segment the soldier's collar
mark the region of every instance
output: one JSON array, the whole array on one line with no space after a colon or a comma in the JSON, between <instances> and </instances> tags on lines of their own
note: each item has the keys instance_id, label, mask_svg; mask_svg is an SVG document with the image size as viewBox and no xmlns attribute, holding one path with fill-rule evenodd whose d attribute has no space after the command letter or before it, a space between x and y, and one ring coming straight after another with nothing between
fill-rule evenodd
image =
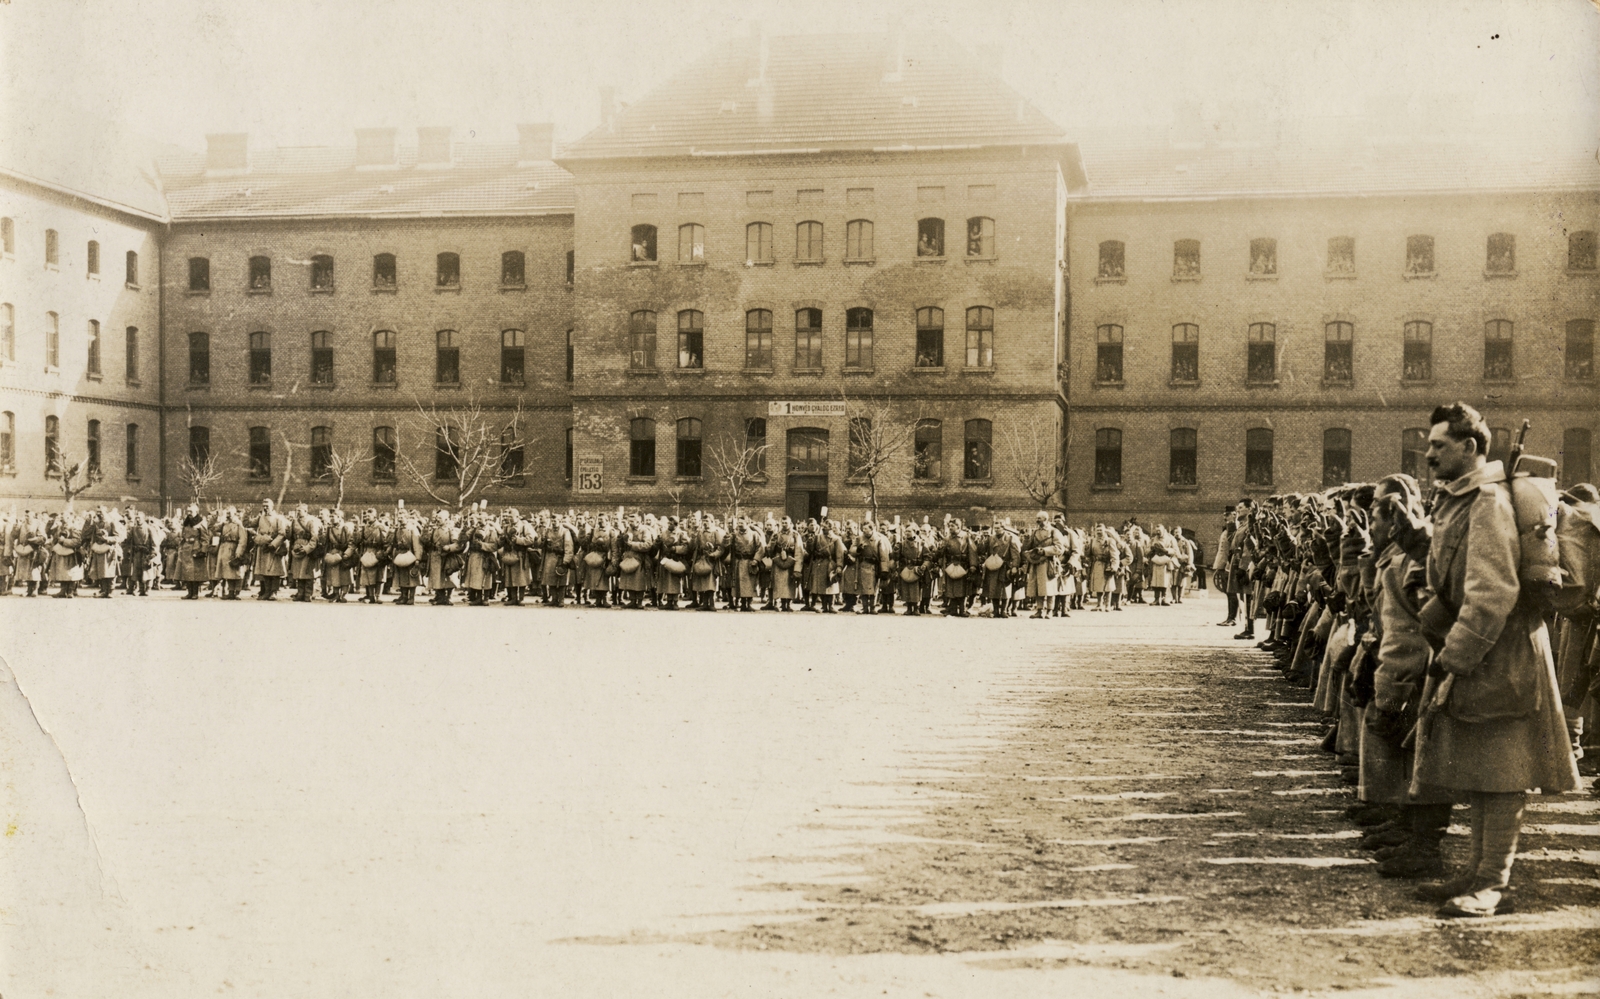
<instances>
[{"instance_id":1,"label":"soldier's collar","mask_svg":"<svg viewBox=\"0 0 1600 999\"><path fill-rule=\"evenodd\" d=\"M1461 496L1478 489L1483 485L1507 481L1503 461L1496 460L1488 462L1465 475L1453 480L1442 488L1450 496Z\"/></svg>"}]
</instances>

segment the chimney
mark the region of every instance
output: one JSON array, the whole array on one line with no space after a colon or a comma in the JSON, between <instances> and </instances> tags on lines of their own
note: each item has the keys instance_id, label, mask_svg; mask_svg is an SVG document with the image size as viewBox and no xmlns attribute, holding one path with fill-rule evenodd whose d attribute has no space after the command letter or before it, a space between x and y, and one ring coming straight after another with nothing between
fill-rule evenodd
<instances>
[{"instance_id":1,"label":"chimney","mask_svg":"<svg viewBox=\"0 0 1600 999\"><path fill-rule=\"evenodd\" d=\"M601 125L609 130L612 126L616 111L616 90L614 86L600 86Z\"/></svg>"},{"instance_id":2,"label":"chimney","mask_svg":"<svg viewBox=\"0 0 1600 999\"><path fill-rule=\"evenodd\" d=\"M396 164L395 141L396 128L369 128L356 130L356 167L373 167L392 166Z\"/></svg>"},{"instance_id":3,"label":"chimney","mask_svg":"<svg viewBox=\"0 0 1600 999\"><path fill-rule=\"evenodd\" d=\"M419 166L431 166L448 165L452 161L451 138L452 129L448 127L418 127L418 155L417 162Z\"/></svg>"},{"instance_id":4,"label":"chimney","mask_svg":"<svg viewBox=\"0 0 1600 999\"><path fill-rule=\"evenodd\" d=\"M210 134L206 136L207 144L206 171L240 171L248 169L248 133L227 133L225 134Z\"/></svg>"},{"instance_id":5,"label":"chimney","mask_svg":"<svg viewBox=\"0 0 1600 999\"><path fill-rule=\"evenodd\" d=\"M547 162L553 158L553 138L554 126L550 123L518 124L519 140L519 162Z\"/></svg>"}]
</instances>

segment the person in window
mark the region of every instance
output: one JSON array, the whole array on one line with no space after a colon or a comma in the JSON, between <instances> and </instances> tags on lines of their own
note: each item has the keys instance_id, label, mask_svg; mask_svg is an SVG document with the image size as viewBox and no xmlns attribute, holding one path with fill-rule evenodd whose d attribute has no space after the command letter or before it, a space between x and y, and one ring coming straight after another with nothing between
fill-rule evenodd
<instances>
[{"instance_id":1,"label":"person in window","mask_svg":"<svg viewBox=\"0 0 1600 999\"><path fill-rule=\"evenodd\" d=\"M1275 273L1275 263L1271 256L1264 252L1259 252L1253 257L1251 265L1251 273L1255 275L1269 275Z\"/></svg>"},{"instance_id":2,"label":"person in window","mask_svg":"<svg viewBox=\"0 0 1600 999\"><path fill-rule=\"evenodd\" d=\"M636 262L643 262L651 259L649 255L647 242L642 237L635 240L633 244L633 260Z\"/></svg>"},{"instance_id":3,"label":"person in window","mask_svg":"<svg viewBox=\"0 0 1600 999\"><path fill-rule=\"evenodd\" d=\"M940 249L937 245L931 232L925 231L920 235L918 247L918 257L936 257L941 255Z\"/></svg>"},{"instance_id":4,"label":"person in window","mask_svg":"<svg viewBox=\"0 0 1600 999\"><path fill-rule=\"evenodd\" d=\"M262 269L252 269L250 286L252 290L263 290L270 287L270 279L269 272Z\"/></svg>"},{"instance_id":5,"label":"person in window","mask_svg":"<svg viewBox=\"0 0 1600 999\"><path fill-rule=\"evenodd\" d=\"M1408 252L1406 270L1408 274L1420 274L1431 273L1432 269L1431 261L1426 253L1419 251Z\"/></svg>"},{"instance_id":6,"label":"person in window","mask_svg":"<svg viewBox=\"0 0 1600 999\"><path fill-rule=\"evenodd\" d=\"M984 251L981 222L974 221L969 223L967 237L968 241L967 256L982 256Z\"/></svg>"}]
</instances>

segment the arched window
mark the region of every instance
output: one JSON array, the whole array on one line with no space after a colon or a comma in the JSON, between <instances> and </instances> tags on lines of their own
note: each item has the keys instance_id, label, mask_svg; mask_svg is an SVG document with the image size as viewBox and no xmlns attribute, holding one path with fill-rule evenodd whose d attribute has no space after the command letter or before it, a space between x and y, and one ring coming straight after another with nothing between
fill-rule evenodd
<instances>
[{"instance_id":1,"label":"arched window","mask_svg":"<svg viewBox=\"0 0 1600 999\"><path fill-rule=\"evenodd\" d=\"M311 357L310 380L313 385L332 385L334 381L334 353L331 342L331 334L327 331L316 331L311 334Z\"/></svg>"},{"instance_id":2,"label":"arched window","mask_svg":"<svg viewBox=\"0 0 1600 999\"><path fill-rule=\"evenodd\" d=\"M331 472L333 457L333 432L331 427L323 426L316 426L311 429L309 460L309 474L313 479L327 477Z\"/></svg>"},{"instance_id":3,"label":"arched window","mask_svg":"<svg viewBox=\"0 0 1600 999\"><path fill-rule=\"evenodd\" d=\"M653 262L657 260L657 230L654 225L640 224L632 227L631 233L632 249L631 259L635 262Z\"/></svg>"},{"instance_id":4,"label":"arched window","mask_svg":"<svg viewBox=\"0 0 1600 999\"><path fill-rule=\"evenodd\" d=\"M1352 432L1343 428L1328 428L1323 433L1323 465L1322 481L1325 488L1343 485L1351 480Z\"/></svg>"},{"instance_id":5,"label":"arched window","mask_svg":"<svg viewBox=\"0 0 1600 999\"><path fill-rule=\"evenodd\" d=\"M328 255L316 255L311 258L310 281L310 289L315 292L331 292L334 288L334 259Z\"/></svg>"},{"instance_id":6,"label":"arched window","mask_svg":"<svg viewBox=\"0 0 1600 999\"><path fill-rule=\"evenodd\" d=\"M0 303L0 361L16 361L15 313L14 306L10 303Z\"/></svg>"},{"instance_id":7,"label":"arched window","mask_svg":"<svg viewBox=\"0 0 1600 999\"><path fill-rule=\"evenodd\" d=\"M847 238L846 259L858 261L869 261L874 259L874 226L871 220L857 219L848 221L846 231Z\"/></svg>"},{"instance_id":8,"label":"arched window","mask_svg":"<svg viewBox=\"0 0 1600 999\"><path fill-rule=\"evenodd\" d=\"M1429 382L1433 379L1432 364L1432 323L1420 321L1404 323L1403 338L1403 380L1410 382Z\"/></svg>"},{"instance_id":9,"label":"arched window","mask_svg":"<svg viewBox=\"0 0 1600 999\"><path fill-rule=\"evenodd\" d=\"M397 282L397 265L395 255L390 253L380 253L373 256L373 288L389 290L396 288Z\"/></svg>"},{"instance_id":10,"label":"arched window","mask_svg":"<svg viewBox=\"0 0 1600 999\"><path fill-rule=\"evenodd\" d=\"M688 223L679 226L678 263L703 263L705 256L705 229L702 224Z\"/></svg>"},{"instance_id":11,"label":"arched window","mask_svg":"<svg viewBox=\"0 0 1600 999\"><path fill-rule=\"evenodd\" d=\"M1114 428L1101 428L1095 432L1095 451L1094 486L1104 488L1119 487L1122 482L1122 430Z\"/></svg>"},{"instance_id":12,"label":"arched window","mask_svg":"<svg viewBox=\"0 0 1600 999\"><path fill-rule=\"evenodd\" d=\"M271 441L269 428L262 426L253 426L248 429L248 446L249 478L259 480L270 479L272 458L271 453Z\"/></svg>"},{"instance_id":13,"label":"arched window","mask_svg":"<svg viewBox=\"0 0 1600 999\"><path fill-rule=\"evenodd\" d=\"M985 419L973 419L964 422L963 476L964 480L989 480L992 475L992 422Z\"/></svg>"},{"instance_id":14,"label":"arched window","mask_svg":"<svg viewBox=\"0 0 1600 999\"><path fill-rule=\"evenodd\" d=\"M201 425L193 425L188 428L189 461L198 468L203 468L209 464L211 459L211 443L210 427Z\"/></svg>"},{"instance_id":15,"label":"arched window","mask_svg":"<svg viewBox=\"0 0 1600 999\"><path fill-rule=\"evenodd\" d=\"M823 364L822 314L820 309L802 308L795 311L795 345L794 368L798 371L821 371ZM847 359L846 366L850 365Z\"/></svg>"},{"instance_id":16,"label":"arched window","mask_svg":"<svg viewBox=\"0 0 1600 999\"><path fill-rule=\"evenodd\" d=\"M1429 430L1425 428L1408 428L1401 432L1401 457L1400 470L1405 474L1412 476L1422 488L1425 496L1432 485L1432 471L1426 460Z\"/></svg>"},{"instance_id":17,"label":"arched window","mask_svg":"<svg viewBox=\"0 0 1600 999\"><path fill-rule=\"evenodd\" d=\"M272 362L271 333L258 331L249 334L249 382L253 385L270 385L272 378Z\"/></svg>"},{"instance_id":18,"label":"arched window","mask_svg":"<svg viewBox=\"0 0 1600 999\"><path fill-rule=\"evenodd\" d=\"M653 419L641 417L630 420L630 444L629 475L635 477L655 477L656 441L656 425Z\"/></svg>"},{"instance_id":19,"label":"arched window","mask_svg":"<svg viewBox=\"0 0 1600 999\"><path fill-rule=\"evenodd\" d=\"M746 226L746 262L751 264L762 263L770 263L774 261L773 228L769 222L752 222Z\"/></svg>"},{"instance_id":20,"label":"arched window","mask_svg":"<svg viewBox=\"0 0 1600 999\"><path fill-rule=\"evenodd\" d=\"M137 327L130 326L125 328L125 381L131 384L136 384L139 380L140 367L139 334Z\"/></svg>"},{"instance_id":21,"label":"arched window","mask_svg":"<svg viewBox=\"0 0 1600 999\"><path fill-rule=\"evenodd\" d=\"M1348 384L1353 382L1353 324L1346 322L1331 322L1325 325L1325 336L1324 381L1333 384Z\"/></svg>"},{"instance_id":22,"label":"arched window","mask_svg":"<svg viewBox=\"0 0 1600 999\"><path fill-rule=\"evenodd\" d=\"M702 424L698 418L684 418L677 421L676 430L676 475L682 477L699 477L701 473Z\"/></svg>"},{"instance_id":23,"label":"arched window","mask_svg":"<svg viewBox=\"0 0 1600 999\"><path fill-rule=\"evenodd\" d=\"M1491 274L1511 274L1515 272L1515 235L1504 233L1489 235L1487 242L1485 271Z\"/></svg>"},{"instance_id":24,"label":"arched window","mask_svg":"<svg viewBox=\"0 0 1600 999\"><path fill-rule=\"evenodd\" d=\"M524 331L517 329L502 330L502 340L500 356L500 379L502 384L511 385L519 385L524 383L525 375L525 338Z\"/></svg>"},{"instance_id":25,"label":"arched window","mask_svg":"<svg viewBox=\"0 0 1600 999\"><path fill-rule=\"evenodd\" d=\"M1587 381L1594 379L1594 321L1585 319L1570 320L1566 326L1565 375L1568 379Z\"/></svg>"},{"instance_id":26,"label":"arched window","mask_svg":"<svg viewBox=\"0 0 1600 999\"><path fill-rule=\"evenodd\" d=\"M920 480L938 480L942 478L942 422L935 419L922 419L915 424L913 443L913 478Z\"/></svg>"},{"instance_id":27,"label":"arched window","mask_svg":"<svg viewBox=\"0 0 1600 999\"><path fill-rule=\"evenodd\" d=\"M393 385L397 381L396 333L388 330L381 330L373 333L372 380L374 384L385 385Z\"/></svg>"},{"instance_id":28,"label":"arched window","mask_svg":"<svg viewBox=\"0 0 1600 999\"><path fill-rule=\"evenodd\" d=\"M818 263L824 260L823 233L823 223L816 221L802 221L796 225L796 244L795 259L799 262Z\"/></svg>"},{"instance_id":29,"label":"arched window","mask_svg":"<svg viewBox=\"0 0 1600 999\"><path fill-rule=\"evenodd\" d=\"M1197 485L1197 431L1192 428L1176 428L1169 431L1169 485L1183 487Z\"/></svg>"},{"instance_id":30,"label":"arched window","mask_svg":"<svg viewBox=\"0 0 1600 999\"><path fill-rule=\"evenodd\" d=\"M137 252L130 250L125 253L125 284L136 289L139 285L139 261Z\"/></svg>"},{"instance_id":31,"label":"arched window","mask_svg":"<svg viewBox=\"0 0 1600 999\"><path fill-rule=\"evenodd\" d=\"M677 355L678 359L677 364L680 369L703 369L704 365L703 341L704 337L704 314L698 310L683 310L678 313Z\"/></svg>"},{"instance_id":32,"label":"arched window","mask_svg":"<svg viewBox=\"0 0 1600 999\"><path fill-rule=\"evenodd\" d=\"M994 364L993 352L994 346L993 309L982 306L974 306L966 310L966 367L971 368L992 368Z\"/></svg>"},{"instance_id":33,"label":"arched window","mask_svg":"<svg viewBox=\"0 0 1600 999\"><path fill-rule=\"evenodd\" d=\"M917 256L925 258L944 257L944 219L931 217L918 220Z\"/></svg>"},{"instance_id":34,"label":"arched window","mask_svg":"<svg viewBox=\"0 0 1600 999\"><path fill-rule=\"evenodd\" d=\"M208 293L210 289L209 259L204 257L193 257L188 259L188 287L190 292L197 293Z\"/></svg>"},{"instance_id":35,"label":"arched window","mask_svg":"<svg viewBox=\"0 0 1600 999\"><path fill-rule=\"evenodd\" d=\"M1277 381L1276 362L1276 325L1265 323L1250 324L1248 334L1247 357L1247 382L1255 384L1271 384Z\"/></svg>"},{"instance_id":36,"label":"arched window","mask_svg":"<svg viewBox=\"0 0 1600 999\"><path fill-rule=\"evenodd\" d=\"M248 290L259 292L269 292L272 287L272 268L270 258L265 256L252 256L248 263Z\"/></svg>"},{"instance_id":37,"label":"arched window","mask_svg":"<svg viewBox=\"0 0 1600 999\"><path fill-rule=\"evenodd\" d=\"M1564 431L1560 468L1560 477L1562 485L1569 488L1580 483L1593 483L1592 470L1592 438L1591 431L1585 428L1569 428Z\"/></svg>"},{"instance_id":38,"label":"arched window","mask_svg":"<svg viewBox=\"0 0 1600 999\"><path fill-rule=\"evenodd\" d=\"M1098 264L1098 277L1105 279L1117 279L1125 277L1125 246L1122 241L1114 240L1107 240L1099 243Z\"/></svg>"},{"instance_id":39,"label":"arched window","mask_svg":"<svg viewBox=\"0 0 1600 999\"><path fill-rule=\"evenodd\" d=\"M1246 482L1247 486L1269 487L1273 484L1274 444L1274 432L1267 428L1247 429L1245 450L1246 468Z\"/></svg>"},{"instance_id":40,"label":"arched window","mask_svg":"<svg viewBox=\"0 0 1600 999\"><path fill-rule=\"evenodd\" d=\"M1178 323L1172 327L1170 381L1174 383L1195 383L1199 382L1198 363L1198 325L1189 323Z\"/></svg>"},{"instance_id":41,"label":"arched window","mask_svg":"<svg viewBox=\"0 0 1600 999\"><path fill-rule=\"evenodd\" d=\"M1435 274L1434 251L1434 238L1428 235L1407 236L1405 269L1404 273L1408 276L1423 276Z\"/></svg>"},{"instance_id":42,"label":"arched window","mask_svg":"<svg viewBox=\"0 0 1600 999\"><path fill-rule=\"evenodd\" d=\"M745 369L770 370L772 366L772 326L773 320L771 311L764 309L754 309L746 311L746 342Z\"/></svg>"},{"instance_id":43,"label":"arched window","mask_svg":"<svg viewBox=\"0 0 1600 999\"><path fill-rule=\"evenodd\" d=\"M458 288L461 282L460 259L458 254L449 251L438 253L436 257L436 287L443 288Z\"/></svg>"},{"instance_id":44,"label":"arched window","mask_svg":"<svg viewBox=\"0 0 1600 999\"><path fill-rule=\"evenodd\" d=\"M86 249L87 264L86 271L89 276L98 276L100 272L100 244L94 240L89 240Z\"/></svg>"},{"instance_id":45,"label":"arched window","mask_svg":"<svg viewBox=\"0 0 1600 999\"><path fill-rule=\"evenodd\" d=\"M397 436L394 426L377 426L372 431L372 477L377 482L391 482L395 480L397 467Z\"/></svg>"},{"instance_id":46,"label":"arched window","mask_svg":"<svg viewBox=\"0 0 1600 999\"><path fill-rule=\"evenodd\" d=\"M87 346L86 373L90 378L99 379L102 373L101 355L102 351L101 338L101 325L98 320L89 320L87 332Z\"/></svg>"},{"instance_id":47,"label":"arched window","mask_svg":"<svg viewBox=\"0 0 1600 999\"><path fill-rule=\"evenodd\" d=\"M653 370L656 366L656 344L657 320L655 311L641 310L632 313L630 317L629 337L630 367L636 370Z\"/></svg>"},{"instance_id":48,"label":"arched window","mask_svg":"<svg viewBox=\"0 0 1600 999\"><path fill-rule=\"evenodd\" d=\"M101 425L99 420L89 420L87 424L86 439L86 469L89 477L95 477L100 474L102 465L101 454Z\"/></svg>"},{"instance_id":49,"label":"arched window","mask_svg":"<svg viewBox=\"0 0 1600 999\"><path fill-rule=\"evenodd\" d=\"M967 235L966 254L970 257L993 257L996 251L995 242L994 222L992 218L984 217L972 217L967 220Z\"/></svg>"},{"instance_id":50,"label":"arched window","mask_svg":"<svg viewBox=\"0 0 1600 999\"><path fill-rule=\"evenodd\" d=\"M50 476L60 475L61 470L61 459L59 443L59 421L58 417L52 415L44 417L44 450L46 474Z\"/></svg>"},{"instance_id":51,"label":"arched window","mask_svg":"<svg viewBox=\"0 0 1600 999\"><path fill-rule=\"evenodd\" d=\"M1121 384L1123 380L1123 341L1124 329L1119 325L1109 324L1096 327L1096 357L1095 382L1102 384Z\"/></svg>"},{"instance_id":52,"label":"arched window","mask_svg":"<svg viewBox=\"0 0 1600 999\"><path fill-rule=\"evenodd\" d=\"M54 370L58 369L60 365L60 346L59 317L54 311L45 313L45 365L47 369Z\"/></svg>"},{"instance_id":53,"label":"arched window","mask_svg":"<svg viewBox=\"0 0 1600 999\"><path fill-rule=\"evenodd\" d=\"M1273 276L1277 274L1277 251L1276 240L1272 238L1255 238L1250 241L1250 253L1249 272L1251 276L1258 277Z\"/></svg>"},{"instance_id":54,"label":"arched window","mask_svg":"<svg viewBox=\"0 0 1600 999\"><path fill-rule=\"evenodd\" d=\"M873 369L874 316L873 310L866 308L852 308L847 311L846 338L844 368L869 371Z\"/></svg>"},{"instance_id":55,"label":"arched window","mask_svg":"<svg viewBox=\"0 0 1600 999\"><path fill-rule=\"evenodd\" d=\"M1586 272L1597 270L1597 244L1595 231L1575 231L1568 235L1568 253L1567 270Z\"/></svg>"},{"instance_id":56,"label":"arched window","mask_svg":"<svg viewBox=\"0 0 1600 999\"><path fill-rule=\"evenodd\" d=\"M1511 381L1514 377L1513 324L1506 320L1492 320L1485 324L1484 347L1484 381Z\"/></svg>"},{"instance_id":57,"label":"arched window","mask_svg":"<svg viewBox=\"0 0 1600 999\"><path fill-rule=\"evenodd\" d=\"M916 344L915 367L920 368L943 368L944 324L944 310L936 307L922 307L916 311Z\"/></svg>"},{"instance_id":58,"label":"arched window","mask_svg":"<svg viewBox=\"0 0 1600 999\"><path fill-rule=\"evenodd\" d=\"M436 385L458 385L460 381L460 350L456 341L456 332L452 330L441 330L436 333Z\"/></svg>"},{"instance_id":59,"label":"arched window","mask_svg":"<svg viewBox=\"0 0 1600 999\"><path fill-rule=\"evenodd\" d=\"M209 351L209 334L204 332L192 332L188 337L189 371L189 385L194 386L207 386L210 380Z\"/></svg>"},{"instance_id":60,"label":"arched window","mask_svg":"<svg viewBox=\"0 0 1600 999\"><path fill-rule=\"evenodd\" d=\"M501 286L511 288L524 287L526 279L525 266L525 254L519 250L508 250L501 253Z\"/></svg>"},{"instance_id":61,"label":"arched window","mask_svg":"<svg viewBox=\"0 0 1600 999\"><path fill-rule=\"evenodd\" d=\"M9 411L0 412L0 471L9 472L15 472L15 414Z\"/></svg>"},{"instance_id":62,"label":"arched window","mask_svg":"<svg viewBox=\"0 0 1600 999\"><path fill-rule=\"evenodd\" d=\"M1201 271L1200 241L1192 239L1181 239L1174 242L1174 257L1173 278L1199 278Z\"/></svg>"}]
</instances>

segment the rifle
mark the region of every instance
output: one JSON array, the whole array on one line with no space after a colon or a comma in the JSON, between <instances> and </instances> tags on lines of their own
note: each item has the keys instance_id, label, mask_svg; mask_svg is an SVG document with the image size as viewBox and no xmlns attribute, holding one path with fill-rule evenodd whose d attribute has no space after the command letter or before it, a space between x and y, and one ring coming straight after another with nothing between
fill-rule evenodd
<instances>
[{"instance_id":1,"label":"rifle","mask_svg":"<svg viewBox=\"0 0 1600 999\"><path fill-rule=\"evenodd\" d=\"M1524 419L1515 440L1510 449L1505 471L1508 480L1515 472L1518 461L1525 451L1525 439L1531 427L1531 420Z\"/></svg>"}]
</instances>

